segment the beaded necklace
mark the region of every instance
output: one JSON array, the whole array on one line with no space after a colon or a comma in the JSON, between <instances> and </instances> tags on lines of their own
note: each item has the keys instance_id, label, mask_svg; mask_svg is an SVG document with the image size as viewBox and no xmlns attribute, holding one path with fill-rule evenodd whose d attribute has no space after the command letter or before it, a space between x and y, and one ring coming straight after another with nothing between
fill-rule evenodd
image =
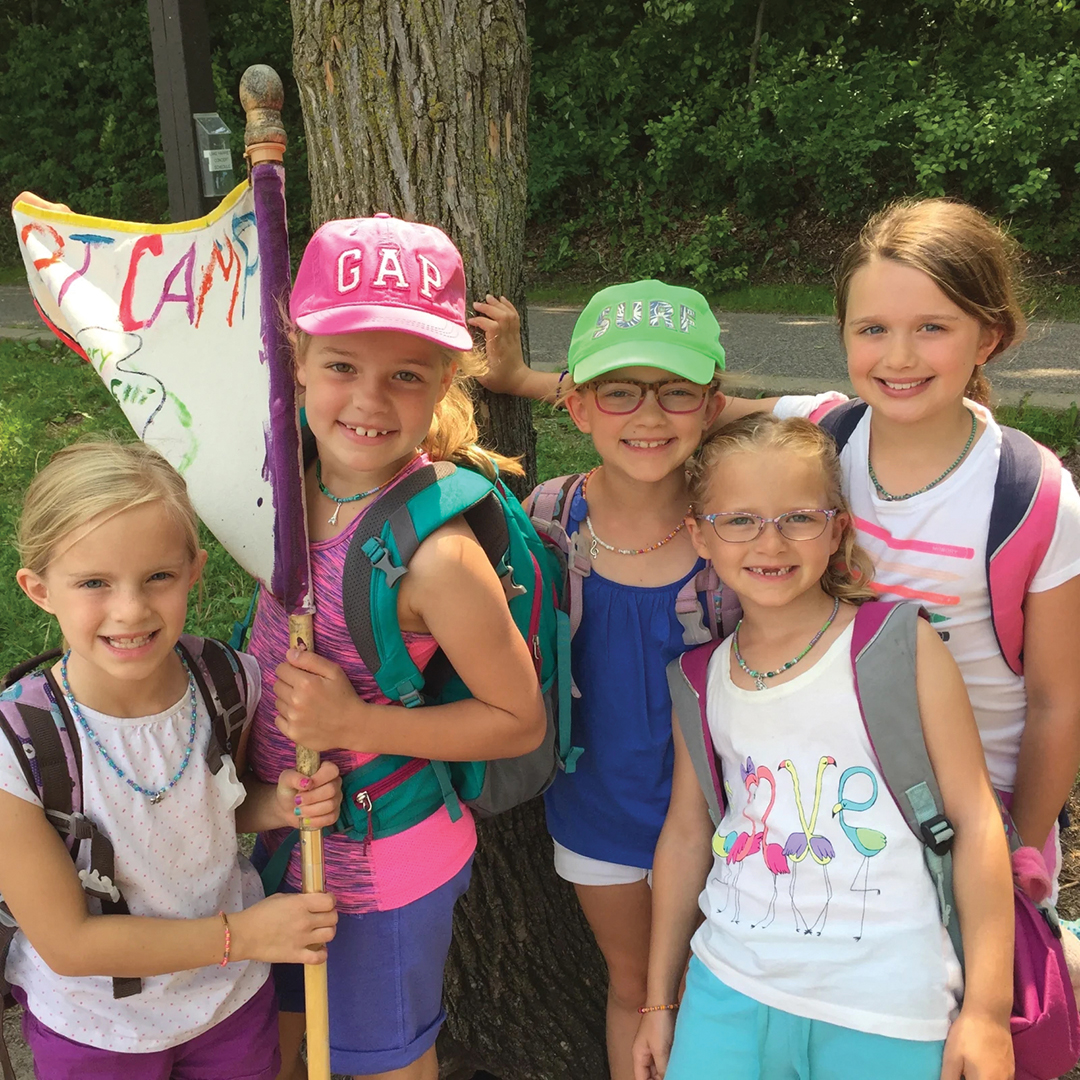
<instances>
[{"instance_id":1,"label":"beaded necklace","mask_svg":"<svg viewBox=\"0 0 1080 1080\"><path fill-rule=\"evenodd\" d=\"M975 413L969 410L971 417L971 429L969 437L962 451L955 461L936 479L915 491L899 495L890 494L881 485L876 475L868 453L868 467L869 475L878 495L882 500L890 502L904 501L926 492L937 486L943 481L963 462L972 446L977 430L977 418Z\"/></svg>"},{"instance_id":2,"label":"beaded necklace","mask_svg":"<svg viewBox=\"0 0 1080 1080\"><path fill-rule=\"evenodd\" d=\"M742 623L741 617L736 627L733 636L733 650L737 661L741 669L754 680L756 689L760 691L768 688L764 680L775 677L794 666L804 658L833 623L838 612L840 603L839 598L835 598L832 612L824 624L798 656L784 664L779 668L771 671L761 672L751 669L742 658L739 647L739 633Z\"/></svg>"},{"instance_id":3,"label":"beaded necklace","mask_svg":"<svg viewBox=\"0 0 1080 1080\"><path fill-rule=\"evenodd\" d=\"M336 525L341 506L358 501L378 493L390 484L395 477L390 480L367 491L362 492L349 497L339 497L330 492L323 484L321 474L321 460L316 460L316 476L319 489L321 493L336 504L334 514L326 521L330 526Z\"/></svg>"},{"instance_id":4,"label":"beaded necklace","mask_svg":"<svg viewBox=\"0 0 1080 1080\"><path fill-rule=\"evenodd\" d=\"M183 761L178 771L166 785L156 790L144 787L130 779L113 760L85 719L71 691L67 674L67 664L71 653L70 648L61 658L61 684L69 710L114 773L136 792L147 797L154 806L161 802L171 789L175 787L185 772L193 750L196 732L198 702L195 679L183 655L177 647L177 652L188 678L188 688L191 707L191 721Z\"/></svg>"},{"instance_id":5,"label":"beaded necklace","mask_svg":"<svg viewBox=\"0 0 1080 1080\"><path fill-rule=\"evenodd\" d=\"M595 532L592 524L590 515L586 513L585 523L592 540L589 551L590 556L594 561L598 556L600 548L622 555L630 556L644 554L658 549L670 542L685 526L685 518L666 536L658 542L640 549L623 549L605 542ZM587 485L596 468L587 474L582 483L582 496L587 503ZM687 511L688 515L692 509L692 505Z\"/></svg>"}]
</instances>

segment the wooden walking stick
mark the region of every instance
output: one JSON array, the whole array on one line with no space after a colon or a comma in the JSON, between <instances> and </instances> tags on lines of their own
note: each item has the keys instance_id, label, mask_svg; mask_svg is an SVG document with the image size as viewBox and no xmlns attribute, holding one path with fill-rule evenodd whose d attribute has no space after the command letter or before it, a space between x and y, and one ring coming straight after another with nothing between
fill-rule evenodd
<instances>
[{"instance_id":1,"label":"wooden walking stick","mask_svg":"<svg viewBox=\"0 0 1080 1080\"><path fill-rule=\"evenodd\" d=\"M262 333L264 356L270 368L271 411L269 452L276 513L275 569L283 575L277 589L289 618L290 646L305 649L314 646L300 430L291 352L281 317L287 308L291 279L285 206L283 157L287 138L280 118L284 88L276 72L266 65L249 66L241 79L240 96L246 115L245 154L250 164L259 242ZM325 965L304 967L308 1080L330 1080L327 973ZM303 892L324 892L323 838L319 828L300 828ZM313 776L319 766L318 752L296 745L297 770L305 776Z\"/></svg>"},{"instance_id":2,"label":"wooden walking stick","mask_svg":"<svg viewBox=\"0 0 1080 1080\"><path fill-rule=\"evenodd\" d=\"M140 439L156 449L183 475L198 515L238 563L266 586L289 615L291 644L312 648L312 606L299 423L292 364L280 310L288 301L291 280L285 213L281 82L271 68L255 67L246 72L240 94L248 111L246 138L252 174L203 219L162 225L90 217L24 192L11 209L34 303L45 323L98 373ZM326 968L306 965L309 1080L330 1079ZM321 833L301 830L304 891L324 890ZM318 769L318 754L298 746L297 769L310 776Z\"/></svg>"}]
</instances>

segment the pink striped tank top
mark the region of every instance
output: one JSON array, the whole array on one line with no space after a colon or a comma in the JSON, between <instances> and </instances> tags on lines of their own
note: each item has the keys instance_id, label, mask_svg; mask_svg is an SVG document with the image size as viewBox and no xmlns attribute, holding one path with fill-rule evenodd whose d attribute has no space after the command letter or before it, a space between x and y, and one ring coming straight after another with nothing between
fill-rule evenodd
<instances>
[{"instance_id":1,"label":"pink striped tank top","mask_svg":"<svg viewBox=\"0 0 1080 1080\"><path fill-rule=\"evenodd\" d=\"M361 845L339 835L325 837L326 890L336 895L338 911L350 914L398 908L421 898L448 881L464 866L476 847L475 824L467 808L458 822L452 822L444 806L429 818L396 835L371 841L366 857ZM341 593L343 569L350 541L366 509L339 536L310 544L311 573L316 609L314 628L317 652L342 667L360 698L373 703L388 703L354 649L344 618ZM274 783L283 770L295 767L295 746L273 725L276 703L274 671L288 649L288 620L283 608L265 592L261 594L249 648L262 668L263 692L254 717L249 754L252 770L263 782ZM429 634L404 633L404 641L415 663L422 670L439 646ZM342 775L373 759L376 755L339 749L321 755L337 764ZM287 884L299 890L301 884L299 846L291 854L286 875ZM275 850L290 830L280 829L263 835L269 851ZM399 479L429 461L422 454Z\"/></svg>"}]
</instances>

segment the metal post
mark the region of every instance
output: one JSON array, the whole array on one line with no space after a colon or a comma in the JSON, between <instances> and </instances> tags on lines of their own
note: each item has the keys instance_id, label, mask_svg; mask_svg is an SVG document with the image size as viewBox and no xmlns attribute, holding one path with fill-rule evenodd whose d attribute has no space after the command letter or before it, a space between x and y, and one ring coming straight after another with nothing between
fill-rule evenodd
<instances>
[{"instance_id":1,"label":"metal post","mask_svg":"<svg viewBox=\"0 0 1080 1080\"><path fill-rule=\"evenodd\" d=\"M174 223L201 217L213 207L216 200L203 197L193 113L212 113L216 110L211 66L209 30L204 0L148 0L149 21L161 126L162 143L167 174L170 217Z\"/></svg>"}]
</instances>

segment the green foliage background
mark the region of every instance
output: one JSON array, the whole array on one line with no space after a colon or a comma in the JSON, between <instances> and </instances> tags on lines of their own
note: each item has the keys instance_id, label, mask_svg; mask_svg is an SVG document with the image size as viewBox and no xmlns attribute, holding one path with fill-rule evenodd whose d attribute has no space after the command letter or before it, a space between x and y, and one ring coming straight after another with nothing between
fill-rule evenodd
<instances>
[{"instance_id":1,"label":"green foliage background","mask_svg":"<svg viewBox=\"0 0 1080 1080\"><path fill-rule=\"evenodd\" d=\"M29 189L47 198L70 203L78 212L148 222L168 221L167 192L146 0L5 0L0 7L0 200L6 208L18 192ZM287 0L207 0L216 108L233 132L233 158L238 181L243 174L243 113L238 96L239 77L250 64L267 63L279 70L287 84L284 118L290 139L290 230L302 244L310 233L306 151L298 96L290 83L292 23ZM19 261L11 227L0 229L0 263Z\"/></svg>"},{"instance_id":2,"label":"green foliage background","mask_svg":"<svg viewBox=\"0 0 1080 1080\"><path fill-rule=\"evenodd\" d=\"M960 195L1009 221L1028 250L1067 271L1080 244L1080 15L1075 0L764 0L763 31L752 80L751 57L759 0L527 0L532 56L530 205L539 271L571 272L585 280L652 274L690 281L711 292L761 278L796 280L828 272L834 248L868 212L898 195ZM94 213L162 221L166 199L145 0L6 0L0 23L0 199L27 187ZM207 0L219 110L235 132L238 161L243 126L235 90L244 67L260 60L278 67L290 88L291 21L285 0ZM309 231L302 125L296 92L288 93L291 230L301 244ZM9 230L0 241L0 260L15 257Z\"/></svg>"}]
</instances>

